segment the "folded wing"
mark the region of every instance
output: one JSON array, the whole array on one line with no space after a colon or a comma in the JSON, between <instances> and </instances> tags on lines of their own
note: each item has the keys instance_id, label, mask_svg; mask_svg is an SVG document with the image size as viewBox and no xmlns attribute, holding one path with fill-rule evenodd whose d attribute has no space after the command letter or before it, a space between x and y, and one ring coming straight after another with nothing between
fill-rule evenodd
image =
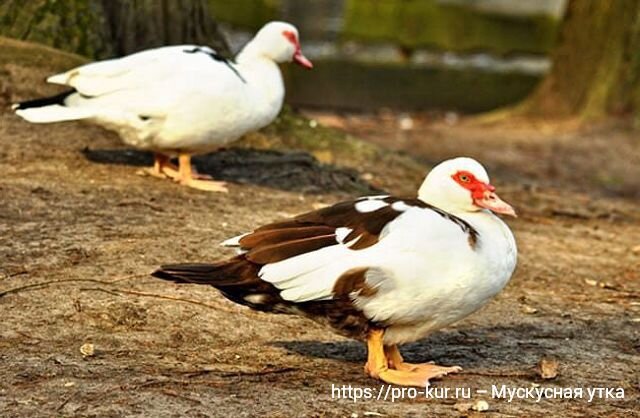
<instances>
[{"instance_id":1,"label":"folded wing","mask_svg":"<svg viewBox=\"0 0 640 418\"><path fill-rule=\"evenodd\" d=\"M243 83L233 64L209 48L191 45L183 45L151 49L120 58L91 63L47 78L47 82L68 86L73 89L62 95L21 103L14 106L17 114L33 123L42 123L91 118L98 118L108 123L135 126L151 118L162 119L170 111L175 110L189 102L199 103L198 94L206 86L208 98L216 95L211 93L217 89L231 89Z\"/></svg>"}]
</instances>

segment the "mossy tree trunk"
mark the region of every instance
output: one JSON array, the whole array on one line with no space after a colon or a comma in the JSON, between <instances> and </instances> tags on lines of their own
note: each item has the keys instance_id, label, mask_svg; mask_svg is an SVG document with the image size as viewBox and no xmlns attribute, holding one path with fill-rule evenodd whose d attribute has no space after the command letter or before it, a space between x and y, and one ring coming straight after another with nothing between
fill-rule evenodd
<instances>
[{"instance_id":1,"label":"mossy tree trunk","mask_svg":"<svg viewBox=\"0 0 640 418\"><path fill-rule=\"evenodd\" d=\"M0 34L9 37L41 43L89 57L98 59L128 54L143 49L164 45L184 43L208 44L223 53L228 53L228 46L211 14L207 0L35 0L28 1L16 0L0 0Z\"/></svg>"},{"instance_id":2,"label":"mossy tree trunk","mask_svg":"<svg viewBox=\"0 0 640 418\"><path fill-rule=\"evenodd\" d=\"M636 114L640 109L640 7L640 0L618 0L614 1L592 0L570 0L565 18L561 30L558 44L552 56L552 69L537 89L523 104L520 109L525 115L532 116L559 117L576 117L586 119L595 119L614 114Z\"/></svg>"}]
</instances>

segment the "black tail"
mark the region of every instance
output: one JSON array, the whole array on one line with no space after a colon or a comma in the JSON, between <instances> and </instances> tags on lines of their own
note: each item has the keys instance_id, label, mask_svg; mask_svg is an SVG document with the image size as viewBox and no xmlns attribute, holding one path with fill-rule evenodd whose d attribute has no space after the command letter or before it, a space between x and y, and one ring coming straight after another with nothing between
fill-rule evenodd
<instances>
[{"instance_id":1,"label":"black tail","mask_svg":"<svg viewBox=\"0 0 640 418\"><path fill-rule=\"evenodd\" d=\"M243 257L237 257L230 260L214 264L205 264L201 263L187 264L164 265L158 270L151 274L154 277L179 283L192 283L210 285L219 288L231 286L244 286L261 282L258 277L259 266L249 262Z\"/></svg>"},{"instance_id":2,"label":"black tail","mask_svg":"<svg viewBox=\"0 0 640 418\"><path fill-rule=\"evenodd\" d=\"M210 284L209 282L214 280L214 275L216 270L215 265L207 264L176 264L174 265L165 265L151 274L154 277L178 283L187 283Z\"/></svg>"},{"instance_id":3,"label":"black tail","mask_svg":"<svg viewBox=\"0 0 640 418\"><path fill-rule=\"evenodd\" d=\"M272 285L260 279L258 275L260 266L252 263L240 255L230 260L214 264L185 264L165 265L151 274L154 277L177 283L193 283L214 286L228 299L234 302L245 305L260 311L285 312L284 307L287 303L280 298L278 290Z\"/></svg>"},{"instance_id":4,"label":"black tail","mask_svg":"<svg viewBox=\"0 0 640 418\"><path fill-rule=\"evenodd\" d=\"M13 110L21 110L31 108L36 108L51 105L57 104L64 105L64 102L68 96L77 92L76 88L71 90L49 97L30 100L14 104L12 107Z\"/></svg>"}]
</instances>

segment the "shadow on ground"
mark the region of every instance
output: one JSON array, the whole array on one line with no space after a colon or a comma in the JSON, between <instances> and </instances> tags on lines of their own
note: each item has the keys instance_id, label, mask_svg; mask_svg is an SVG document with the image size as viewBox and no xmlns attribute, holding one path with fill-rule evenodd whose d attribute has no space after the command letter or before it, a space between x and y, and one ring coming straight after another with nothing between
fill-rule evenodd
<instances>
[{"instance_id":1,"label":"shadow on ground","mask_svg":"<svg viewBox=\"0 0 640 418\"><path fill-rule=\"evenodd\" d=\"M547 326L515 324L506 326L474 327L470 329L461 329L441 331L429 337L413 343L402 345L401 350L406 361L414 363L434 362L446 365L455 364L470 368L485 366L489 363L495 366L522 366L523 350L538 351L542 349L552 350L555 345L542 340L546 334L552 339L561 340L574 333L566 326L561 329L551 329ZM303 356L317 358L353 362L366 362L366 354L363 343L348 341L331 342L313 341L276 341L272 345ZM535 341L527 341L523 339L533 335L540 337ZM500 357L495 356L496 351L502 353Z\"/></svg>"},{"instance_id":2,"label":"shadow on ground","mask_svg":"<svg viewBox=\"0 0 640 418\"><path fill-rule=\"evenodd\" d=\"M216 179L241 184L250 184L298 192L313 193L339 191L351 193L375 193L381 191L362 180L355 170L320 163L315 157L305 152L289 152L236 148L229 148L210 154L195 157L193 161L199 172L210 175ZM87 159L96 163L145 167L153 164L153 153L134 150L118 150L85 148L82 152Z\"/></svg>"}]
</instances>

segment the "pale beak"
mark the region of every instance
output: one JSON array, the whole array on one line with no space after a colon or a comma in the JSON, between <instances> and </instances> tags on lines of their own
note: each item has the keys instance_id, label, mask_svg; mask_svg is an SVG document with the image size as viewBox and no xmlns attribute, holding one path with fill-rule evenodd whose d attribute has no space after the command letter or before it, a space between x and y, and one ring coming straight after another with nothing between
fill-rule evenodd
<instances>
[{"instance_id":1,"label":"pale beak","mask_svg":"<svg viewBox=\"0 0 640 418\"><path fill-rule=\"evenodd\" d=\"M484 192L482 199L474 199L474 204L479 207L487 209L495 213L500 214L516 217L518 216L512 206L500 199L498 195L492 191L488 190Z\"/></svg>"},{"instance_id":2,"label":"pale beak","mask_svg":"<svg viewBox=\"0 0 640 418\"><path fill-rule=\"evenodd\" d=\"M294 53L293 57L293 61L304 68L308 69L312 69L313 67L313 63L302 54L301 50L298 50Z\"/></svg>"}]
</instances>

